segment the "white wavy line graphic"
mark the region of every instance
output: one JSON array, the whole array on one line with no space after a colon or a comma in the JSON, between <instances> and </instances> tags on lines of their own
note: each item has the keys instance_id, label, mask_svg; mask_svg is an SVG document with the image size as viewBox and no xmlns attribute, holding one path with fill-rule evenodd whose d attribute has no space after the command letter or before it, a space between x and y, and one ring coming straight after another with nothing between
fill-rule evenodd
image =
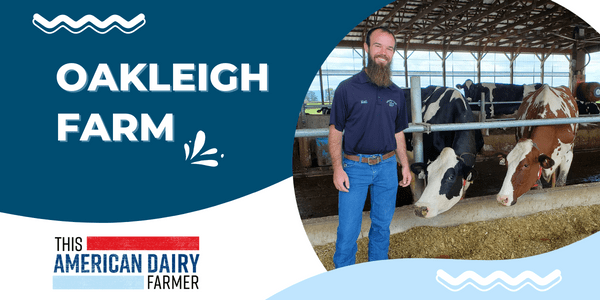
<instances>
[{"instance_id":1,"label":"white wavy line graphic","mask_svg":"<svg viewBox=\"0 0 600 300\"><path fill-rule=\"evenodd\" d=\"M562 280L561 271L557 269L544 278L531 271L526 271L513 278L501 271L496 271L484 278L472 271L467 271L455 278L444 271L440 269L437 272L436 280L442 285L448 289L455 292L462 290L466 286L471 285L481 291L488 291L498 285L499 285L510 291L515 292L527 285L529 285L539 291L546 291L553 287ZM468 280L471 280L483 287L480 287L470 282L464 283ZM488 288L484 288L497 280L501 281L494 284ZM440 280L441 279L454 287L450 287ZM534 282L536 285L524 281L529 280ZM509 287L502 283L503 282L512 287Z\"/></svg>"},{"instance_id":2,"label":"white wavy line graphic","mask_svg":"<svg viewBox=\"0 0 600 300\"><path fill-rule=\"evenodd\" d=\"M60 15L51 21L46 20L44 17L36 13L33 17L32 23L41 30L47 34L52 34L63 28L74 34L78 34L87 29L90 28L97 32L97 33L104 34L116 27L124 33L129 35L145 25L145 14L139 14L129 22L118 15L112 15L102 22L93 15L86 15L77 21L72 20L71 18L65 15ZM130 31L124 30L114 23L117 23L126 29L134 29ZM98 30L91 25L83 26L90 23L99 28L100 30ZM68 25L75 30L72 30L63 24L63 23ZM52 30L50 29L57 27L56 29Z\"/></svg>"}]
</instances>

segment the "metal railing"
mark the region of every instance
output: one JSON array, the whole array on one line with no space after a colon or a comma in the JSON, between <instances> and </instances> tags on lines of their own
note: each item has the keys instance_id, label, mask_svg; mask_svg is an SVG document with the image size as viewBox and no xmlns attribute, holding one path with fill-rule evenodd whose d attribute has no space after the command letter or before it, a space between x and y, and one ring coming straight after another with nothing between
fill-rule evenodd
<instances>
[{"instance_id":1,"label":"metal railing","mask_svg":"<svg viewBox=\"0 0 600 300\"><path fill-rule=\"evenodd\" d=\"M307 109L317 109L317 110L321 109L325 107L331 109L332 106L331 103L327 102L326 104L321 104L317 102L312 102L313 104L311 104L303 103L301 110L301 113L305 114ZM316 103L318 103L319 104L314 104Z\"/></svg>"},{"instance_id":2,"label":"metal railing","mask_svg":"<svg viewBox=\"0 0 600 300\"><path fill-rule=\"evenodd\" d=\"M593 123L600 122L600 116L580 116L577 118L562 118L546 119L524 120L512 120L508 119L500 120L486 120L483 122L461 123L445 124L430 124L418 122L410 123L408 128L403 131L406 133L427 133L439 131L469 130L503 128L530 126L561 125L579 123ZM295 137L321 137L328 136L329 128L319 128L317 129L297 129L295 133ZM420 90L418 100L414 97L415 93L411 92L412 107L421 107ZM485 102L486 105L492 102ZM411 85L415 84L411 80Z\"/></svg>"},{"instance_id":3,"label":"metal railing","mask_svg":"<svg viewBox=\"0 0 600 300\"><path fill-rule=\"evenodd\" d=\"M527 120L493 121L489 121L484 123L478 122L454 124L435 124L417 123L419 124L410 123L408 128L403 131L406 133L413 133L417 132L426 133L441 131L467 130L482 129L504 128L530 126L558 125L578 123L591 123L600 122L600 116L581 116L577 118L563 118L549 119ZM317 129L297 129L296 132L295 137L323 137L328 136L329 130L328 128L321 128Z\"/></svg>"}]
</instances>

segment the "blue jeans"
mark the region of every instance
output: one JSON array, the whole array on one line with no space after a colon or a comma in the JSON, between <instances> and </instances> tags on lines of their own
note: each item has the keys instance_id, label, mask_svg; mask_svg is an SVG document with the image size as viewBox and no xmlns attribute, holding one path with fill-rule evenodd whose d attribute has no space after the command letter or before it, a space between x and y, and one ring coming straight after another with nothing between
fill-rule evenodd
<instances>
[{"instance_id":1,"label":"blue jeans","mask_svg":"<svg viewBox=\"0 0 600 300\"><path fill-rule=\"evenodd\" d=\"M350 186L349 192L339 192L339 223L337 231L336 251L333 258L334 264L336 268L354 264L356 260L357 240L361 230L362 215L367 193L370 189L371 205L371 227L369 233L368 257L370 261L388 259L388 255L390 231L389 227L394 214L398 185L397 164L394 156L374 165L370 165L366 163L357 162L343 158L343 167L349 178Z\"/></svg>"}]
</instances>

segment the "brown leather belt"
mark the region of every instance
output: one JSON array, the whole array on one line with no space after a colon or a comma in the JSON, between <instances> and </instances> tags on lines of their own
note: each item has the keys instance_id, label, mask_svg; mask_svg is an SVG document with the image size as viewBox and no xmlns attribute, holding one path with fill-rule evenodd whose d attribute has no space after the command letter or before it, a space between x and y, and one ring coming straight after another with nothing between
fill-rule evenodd
<instances>
[{"instance_id":1,"label":"brown leather belt","mask_svg":"<svg viewBox=\"0 0 600 300\"><path fill-rule=\"evenodd\" d=\"M362 160L359 156L355 155L350 155L344 154L344 157L350 160L358 162L367 163L370 165L374 165L395 155L395 151L392 151L382 155L376 155L362 156Z\"/></svg>"}]
</instances>

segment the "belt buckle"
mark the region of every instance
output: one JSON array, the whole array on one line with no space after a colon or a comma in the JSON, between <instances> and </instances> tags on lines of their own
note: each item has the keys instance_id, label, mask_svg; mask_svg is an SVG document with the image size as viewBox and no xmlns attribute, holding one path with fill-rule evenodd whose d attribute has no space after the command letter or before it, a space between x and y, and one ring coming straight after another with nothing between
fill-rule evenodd
<instances>
[{"instance_id":1,"label":"belt buckle","mask_svg":"<svg viewBox=\"0 0 600 300\"><path fill-rule=\"evenodd\" d=\"M374 165L378 164L381 160L381 157L379 156L370 156L372 157L367 157L367 161L368 165ZM372 161L373 160L376 162L372 163Z\"/></svg>"}]
</instances>

